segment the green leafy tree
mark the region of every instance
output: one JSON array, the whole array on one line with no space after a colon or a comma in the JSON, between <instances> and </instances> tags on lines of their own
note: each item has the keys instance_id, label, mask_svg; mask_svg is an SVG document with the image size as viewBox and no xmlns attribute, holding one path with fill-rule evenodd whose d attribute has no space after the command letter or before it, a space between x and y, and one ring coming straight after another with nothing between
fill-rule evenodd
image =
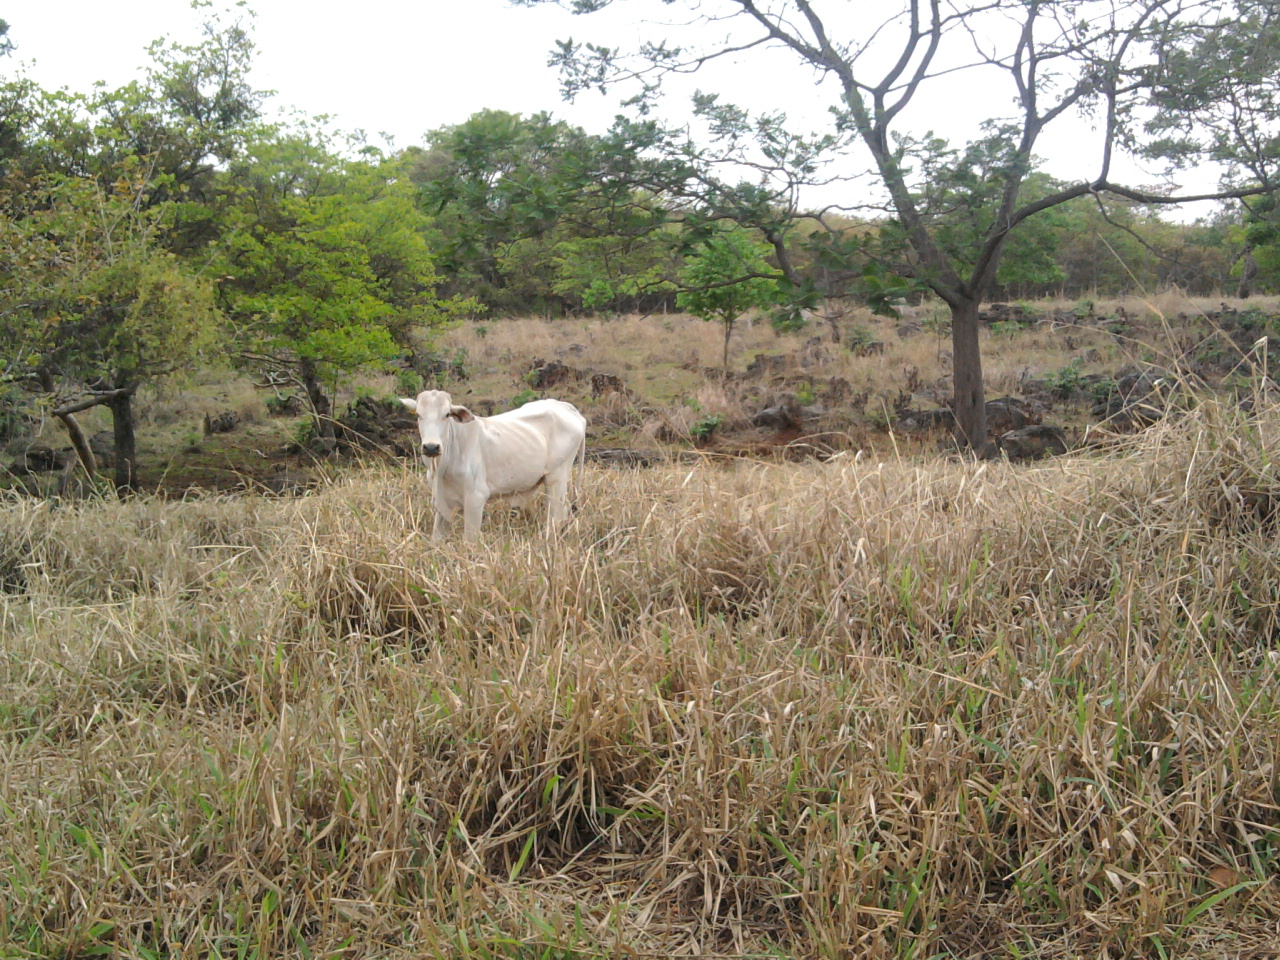
<instances>
[{"instance_id":1,"label":"green leafy tree","mask_svg":"<svg viewBox=\"0 0 1280 960\"><path fill-rule=\"evenodd\" d=\"M427 221L415 204L414 191L401 161L346 160L330 149L318 131L280 137L255 145L248 159L228 174L239 201L227 214L231 227L226 242L222 296L245 356L290 370L306 390L313 412L318 437L334 437L330 383L404 352L415 329L434 327L477 309L473 301L435 296L437 278L426 239Z\"/></svg>"},{"instance_id":2,"label":"green leafy tree","mask_svg":"<svg viewBox=\"0 0 1280 960\"><path fill-rule=\"evenodd\" d=\"M677 306L704 320L719 322L724 330L722 359L723 369L728 373L730 341L735 324L748 310L772 308L780 299L777 277L766 261L768 247L752 240L746 232L739 229L721 229L705 239L687 258L679 279L683 288L677 296Z\"/></svg>"},{"instance_id":3,"label":"green leafy tree","mask_svg":"<svg viewBox=\"0 0 1280 960\"><path fill-rule=\"evenodd\" d=\"M203 41L193 46L153 44L151 68L143 79L118 89L82 94L44 91L22 77L0 87L0 165L5 175L3 222L6 268L0 284L11 307L0 314L0 331L22 346L22 375L33 375L48 392L89 394L57 407L76 440L74 411L105 403L112 411L116 443L116 486L130 490L137 481L132 401L140 385L185 367L220 328L209 282L200 274L217 234L203 208L213 195L221 166L234 156L255 122L262 97L246 83L254 45L241 21L223 25L215 15L205 24Z\"/></svg>"},{"instance_id":4,"label":"green leafy tree","mask_svg":"<svg viewBox=\"0 0 1280 960\"><path fill-rule=\"evenodd\" d=\"M645 143L630 134L593 137L544 113L528 117L486 109L459 125L432 132L428 149L406 151L423 206L440 238L439 268L450 278L445 290L473 295L495 310L619 307L672 289L661 277L671 259L670 238L661 234L670 214L646 188L648 165L638 156Z\"/></svg>"},{"instance_id":5,"label":"green leafy tree","mask_svg":"<svg viewBox=\"0 0 1280 960\"><path fill-rule=\"evenodd\" d=\"M441 236L441 265L453 279L452 290L468 290L495 307L509 309L529 294L529 290L511 290L513 278L507 256L514 244L545 237L573 197L557 171L568 141L581 133L544 113L528 118L502 111L484 110L456 126L441 129L429 135L429 151L410 154L416 162L411 174L419 185L424 209L431 215Z\"/></svg>"},{"instance_id":6,"label":"green leafy tree","mask_svg":"<svg viewBox=\"0 0 1280 960\"><path fill-rule=\"evenodd\" d=\"M1259 287L1273 291L1280 288L1280 206L1273 197L1262 197L1245 206L1241 223L1237 232L1242 240L1238 257L1238 277L1237 296L1247 298Z\"/></svg>"},{"instance_id":7,"label":"green leafy tree","mask_svg":"<svg viewBox=\"0 0 1280 960\"><path fill-rule=\"evenodd\" d=\"M698 168L702 202L748 224L736 194L718 188L716 171L727 161L751 164L781 211L799 187L821 180L823 159L852 147L866 160L892 226L875 246L843 240L840 249L850 258L869 256L933 290L951 309L957 439L972 447L986 444L986 424L978 309L995 285L1011 235L1033 216L1082 196L1108 194L1155 205L1271 193L1277 113L1272 92L1276 70L1264 81L1280 44L1267 44L1265 55L1252 56L1249 37L1274 33L1274 5L1267 0L1183 3L1179 0L1006 0L958 7L915 0L900 0L875 17L844 17L841 4L810 0L684 0L691 17L715 24L686 47L643 35L633 52L564 40L554 53L567 95L629 83L634 107L651 110L665 77L699 71L716 61L767 52L786 54L804 73L830 82L809 89L830 91L834 130L823 136L798 138L776 113L752 112L702 92L695 98L693 113L708 126L707 144L691 150L686 137L673 133L665 141L670 152ZM934 137L911 132L910 119L937 88L968 76L1005 84L1014 116L982 124L970 141L954 150ZM1189 196L1138 189L1114 178L1112 160L1116 152L1137 147L1186 162L1226 158L1232 165L1221 191ZM1080 151L1081 179L1039 196L1026 189L1039 139L1049 126L1083 113L1100 127L1090 152ZM526 6L555 2L586 15L630 0L516 0ZM754 222L778 251L778 266L793 282L777 222ZM970 209L931 203L931 171L944 175L942 186ZM1185 85L1199 56L1212 53L1219 67L1197 84ZM1175 139L1145 125L1151 106L1166 107L1162 119L1182 135ZM1227 82L1232 65L1245 65L1257 84ZM955 230L966 218L965 231L978 239L960 255ZM1199 140L1190 133L1209 122L1214 135ZM776 56L769 62L775 71L786 61ZM1224 109L1222 92L1233 94Z\"/></svg>"},{"instance_id":8,"label":"green leafy tree","mask_svg":"<svg viewBox=\"0 0 1280 960\"><path fill-rule=\"evenodd\" d=\"M140 188L135 202L147 208L169 204L175 208L164 218L164 233L158 237L169 249L196 255L219 239L220 228L206 206L215 202L220 192L219 173L256 133L265 92L255 90L248 80L255 49L251 33L251 14L241 12L233 22L225 23L213 13L202 26L203 40L191 46L158 41L149 47L150 64L143 78L118 88L79 93L40 91L25 80L12 81L0 93L0 103L11 107L22 128L13 138L23 146L8 152L12 163L27 176L48 172L95 179L108 190L122 177ZM4 143L5 128L0 122L0 148Z\"/></svg>"},{"instance_id":9,"label":"green leafy tree","mask_svg":"<svg viewBox=\"0 0 1280 960\"><path fill-rule=\"evenodd\" d=\"M217 328L219 319L211 285L188 270L180 260L157 243L156 235L164 229L163 212L143 210L138 202L145 185L122 183L110 193L93 180L48 174L33 181L8 180L0 202L0 327L24 373L40 381L49 392L73 391L55 411L67 421L83 457L85 446L70 415L92 406L105 404L112 413L116 460L116 489L127 492L136 486L137 464L133 399L140 386L189 366Z\"/></svg>"}]
</instances>

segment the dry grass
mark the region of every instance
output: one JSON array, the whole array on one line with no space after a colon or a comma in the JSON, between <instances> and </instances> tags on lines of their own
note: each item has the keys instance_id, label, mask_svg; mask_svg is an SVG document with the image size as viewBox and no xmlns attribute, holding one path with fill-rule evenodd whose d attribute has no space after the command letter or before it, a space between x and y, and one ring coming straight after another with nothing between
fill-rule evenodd
<instances>
[{"instance_id":1,"label":"dry grass","mask_svg":"<svg viewBox=\"0 0 1280 960\"><path fill-rule=\"evenodd\" d=\"M679 466L640 472L587 470L576 497L579 513L558 543L543 540L538 516L487 519L483 546L430 545L425 493L416 472L365 472L292 502L251 497L58 505L11 498L0 505L0 950L6 956L670 957L1272 957L1280 915L1276 633L1280 574L1275 542L1280 482L1270 455L1280 437L1280 410L1253 417L1210 403L1109 453L1020 470L1003 464L856 462Z\"/></svg>"},{"instance_id":2,"label":"dry grass","mask_svg":"<svg viewBox=\"0 0 1280 960\"><path fill-rule=\"evenodd\" d=\"M471 379L449 385L460 396L484 398L501 408L529 388L524 376L535 360L557 360L580 370L617 375L637 399L618 410L619 398L593 399L586 381L557 386L556 393L582 405L593 422L611 433L610 442L627 443L655 438L688 442L692 427L704 416L720 415L727 429L746 422L783 392L811 393L821 404L826 386L837 379L846 385L841 402L824 404L845 417L836 429L891 421L897 404L928 407L945 402L952 390L951 346L946 309L933 303L904 308L900 321L874 317L865 309L854 309L841 321L845 347L829 343L830 328L818 321L800 333L777 335L765 322L738 323L732 340L731 369L739 376L731 389L718 382L722 327L680 314L561 320L510 319L460 327L445 334L443 352L464 351ZM1058 376L1115 375L1119 370L1152 365L1183 370L1188 348L1207 341L1213 326L1204 319L1224 307L1280 312L1280 298L1266 297L1245 301L1187 297L1175 289L1158 294L1091 301L1043 301L1028 305L1038 315L1053 320L1019 329L984 328L981 337L988 397L1023 394L1027 382ZM790 356L795 361L785 376L741 377L748 364L761 354ZM1054 423L1082 430L1086 408L1055 410ZM854 445L892 451L886 437L871 436ZM868 339L880 345L874 352L847 348Z\"/></svg>"}]
</instances>

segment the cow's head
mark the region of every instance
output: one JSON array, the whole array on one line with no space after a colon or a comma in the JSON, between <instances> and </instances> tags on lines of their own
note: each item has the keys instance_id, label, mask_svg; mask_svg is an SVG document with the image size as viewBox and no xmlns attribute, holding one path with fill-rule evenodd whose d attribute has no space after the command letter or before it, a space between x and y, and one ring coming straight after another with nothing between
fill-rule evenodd
<instances>
[{"instance_id":1,"label":"cow's head","mask_svg":"<svg viewBox=\"0 0 1280 960\"><path fill-rule=\"evenodd\" d=\"M441 391L423 391L415 399L401 398L402 403L417 414L423 460L429 464L444 453L450 421L466 423L475 419L474 415L465 407L454 405L449 393Z\"/></svg>"}]
</instances>

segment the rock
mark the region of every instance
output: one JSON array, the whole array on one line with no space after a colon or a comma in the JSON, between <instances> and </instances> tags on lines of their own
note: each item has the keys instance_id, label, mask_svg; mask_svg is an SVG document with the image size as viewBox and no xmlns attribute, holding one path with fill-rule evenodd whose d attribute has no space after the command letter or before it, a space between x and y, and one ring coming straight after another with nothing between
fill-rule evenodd
<instances>
[{"instance_id":1,"label":"rock","mask_svg":"<svg viewBox=\"0 0 1280 960\"><path fill-rule=\"evenodd\" d=\"M749 377L765 377L785 373L791 365L791 359L785 355L777 355L759 354L747 365L745 373Z\"/></svg>"},{"instance_id":2,"label":"rock","mask_svg":"<svg viewBox=\"0 0 1280 960\"><path fill-rule=\"evenodd\" d=\"M347 450L368 450L379 449L390 450L399 455L402 449L409 449L412 445L399 442L413 432L417 423L416 417L396 399L377 399L365 396L358 399L350 405L335 426L335 433L341 446Z\"/></svg>"},{"instance_id":3,"label":"rock","mask_svg":"<svg viewBox=\"0 0 1280 960\"><path fill-rule=\"evenodd\" d=\"M93 453L99 468L110 468L115 466L115 453L114 436L111 431L99 431L89 437L88 444Z\"/></svg>"},{"instance_id":4,"label":"rock","mask_svg":"<svg viewBox=\"0 0 1280 960\"><path fill-rule=\"evenodd\" d=\"M587 376L584 372L555 360L549 361L536 360L524 378L534 390L547 390L568 382L580 381Z\"/></svg>"},{"instance_id":5,"label":"rock","mask_svg":"<svg viewBox=\"0 0 1280 960\"><path fill-rule=\"evenodd\" d=\"M803 414L800 408L796 403L789 401L784 402L768 407L760 411L753 417L751 422L753 426L774 429L779 431L796 430L800 428L803 418Z\"/></svg>"},{"instance_id":6,"label":"rock","mask_svg":"<svg viewBox=\"0 0 1280 960\"><path fill-rule=\"evenodd\" d=\"M304 492L314 483L314 479L307 473L286 470L267 479L263 484L269 492L280 495L298 495Z\"/></svg>"},{"instance_id":7,"label":"rock","mask_svg":"<svg viewBox=\"0 0 1280 960\"><path fill-rule=\"evenodd\" d=\"M994 303L989 305L988 309L979 311L979 318L981 322L991 324L991 323L1012 321L1025 325L1034 322L1038 319L1036 314L1019 304Z\"/></svg>"},{"instance_id":8,"label":"rock","mask_svg":"<svg viewBox=\"0 0 1280 960\"><path fill-rule=\"evenodd\" d=\"M206 414L204 418L204 435L232 432L239 426L241 419L239 414L233 411L225 411L215 415Z\"/></svg>"},{"instance_id":9,"label":"rock","mask_svg":"<svg viewBox=\"0 0 1280 960\"><path fill-rule=\"evenodd\" d=\"M650 467L654 462L654 458L648 454L638 450L622 448L605 448L603 449L589 449L585 458L589 461L613 467Z\"/></svg>"},{"instance_id":10,"label":"rock","mask_svg":"<svg viewBox=\"0 0 1280 960\"><path fill-rule=\"evenodd\" d=\"M934 410L905 410L900 413L895 423L895 428L903 432L915 433L944 428L949 430L954 424L955 420L953 411L949 408L941 408Z\"/></svg>"},{"instance_id":11,"label":"rock","mask_svg":"<svg viewBox=\"0 0 1280 960\"><path fill-rule=\"evenodd\" d=\"M1037 424L1006 432L998 439L998 450L1011 461L1034 460L1048 456L1066 454L1068 446L1064 432L1057 426L1042 424Z\"/></svg>"},{"instance_id":12,"label":"rock","mask_svg":"<svg viewBox=\"0 0 1280 960\"><path fill-rule=\"evenodd\" d=\"M822 338L815 336L807 339L802 345L800 351L800 365L807 368L827 362L830 358L829 351L823 343Z\"/></svg>"},{"instance_id":13,"label":"rock","mask_svg":"<svg viewBox=\"0 0 1280 960\"><path fill-rule=\"evenodd\" d=\"M613 375L601 373L591 375L590 382L592 396L597 398L610 393L616 393L625 396L630 395L630 391L626 388L621 379Z\"/></svg>"},{"instance_id":14,"label":"rock","mask_svg":"<svg viewBox=\"0 0 1280 960\"><path fill-rule=\"evenodd\" d=\"M34 473L55 471L63 469L74 454L70 448L55 450L42 445L32 445L16 458L8 471L15 476L22 476Z\"/></svg>"},{"instance_id":15,"label":"rock","mask_svg":"<svg viewBox=\"0 0 1280 960\"><path fill-rule=\"evenodd\" d=\"M1090 412L1100 419L1110 421L1113 426L1125 429L1137 429L1155 422L1166 416L1172 403L1174 395L1181 391L1181 383L1175 378L1171 378L1157 370L1125 373L1117 382L1115 389L1107 399L1093 405Z\"/></svg>"},{"instance_id":16,"label":"rock","mask_svg":"<svg viewBox=\"0 0 1280 960\"><path fill-rule=\"evenodd\" d=\"M265 405L269 414L273 416L290 417L299 416L303 411L304 406L302 398L297 394L278 395L266 399Z\"/></svg>"},{"instance_id":17,"label":"rock","mask_svg":"<svg viewBox=\"0 0 1280 960\"><path fill-rule=\"evenodd\" d=\"M989 436L998 437L1005 433L1039 423L1041 419L1041 407L1015 397L1004 397L986 402L987 431ZM951 429L955 423L954 411L949 407L942 407L936 410L905 410L900 413L896 425L897 429L907 432L921 432L937 429Z\"/></svg>"},{"instance_id":18,"label":"rock","mask_svg":"<svg viewBox=\"0 0 1280 960\"><path fill-rule=\"evenodd\" d=\"M1031 405L1015 397L1006 397L986 402L987 429L989 434L1002 435L1007 432L1020 429L1026 426L1039 423L1040 419Z\"/></svg>"}]
</instances>

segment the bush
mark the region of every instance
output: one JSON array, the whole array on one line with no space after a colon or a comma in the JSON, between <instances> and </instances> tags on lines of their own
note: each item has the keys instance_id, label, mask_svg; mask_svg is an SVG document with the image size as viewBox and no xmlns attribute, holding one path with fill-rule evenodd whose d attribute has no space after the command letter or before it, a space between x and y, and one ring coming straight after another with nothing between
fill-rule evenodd
<instances>
[{"instance_id":1,"label":"bush","mask_svg":"<svg viewBox=\"0 0 1280 960\"><path fill-rule=\"evenodd\" d=\"M724 422L724 416L718 412L701 416L690 429L691 436L700 443L707 441Z\"/></svg>"}]
</instances>

